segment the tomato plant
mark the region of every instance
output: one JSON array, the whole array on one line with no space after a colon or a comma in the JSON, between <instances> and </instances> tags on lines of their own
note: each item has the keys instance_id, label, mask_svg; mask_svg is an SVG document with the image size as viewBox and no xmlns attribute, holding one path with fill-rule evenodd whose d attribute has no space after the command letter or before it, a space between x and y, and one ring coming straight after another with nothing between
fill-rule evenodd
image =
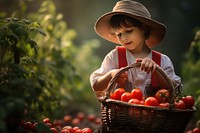
<instances>
[{"instance_id":1,"label":"tomato plant","mask_svg":"<svg viewBox=\"0 0 200 133\"><path fill-rule=\"evenodd\" d=\"M148 106L159 106L159 103L155 97L149 97L145 99L145 103L144 104Z\"/></svg>"},{"instance_id":2,"label":"tomato plant","mask_svg":"<svg viewBox=\"0 0 200 133\"><path fill-rule=\"evenodd\" d=\"M189 96L182 97L182 99L181 99L185 104L186 108L189 109L193 107L195 102L195 100L193 96L187 95Z\"/></svg>"},{"instance_id":3,"label":"tomato plant","mask_svg":"<svg viewBox=\"0 0 200 133\"><path fill-rule=\"evenodd\" d=\"M136 88L134 88L131 92L132 97L138 99L138 100L142 100L143 98L143 94L141 90L142 89Z\"/></svg>"}]
</instances>

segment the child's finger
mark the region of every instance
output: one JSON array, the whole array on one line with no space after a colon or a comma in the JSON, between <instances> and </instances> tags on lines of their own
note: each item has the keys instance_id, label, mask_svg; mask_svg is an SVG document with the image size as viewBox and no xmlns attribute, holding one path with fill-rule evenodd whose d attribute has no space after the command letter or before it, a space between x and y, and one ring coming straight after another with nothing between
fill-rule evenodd
<instances>
[{"instance_id":1,"label":"child's finger","mask_svg":"<svg viewBox=\"0 0 200 133\"><path fill-rule=\"evenodd\" d=\"M145 71L146 68L148 64L147 60L142 60L140 69Z\"/></svg>"},{"instance_id":2,"label":"child's finger","mask_svg":"<svg viewBox=\"0 0 200 133\"><path fill-rule=\"evenodd\" d=\"M154 62L150 62L146 71L148 73L149 73L154 70Z\"/></svg>"},{"instance_id":3,"label":"child's finger","mask_svg":"<svg viewBox=\"0 0 200 133\"><path fill-rule=\"evenodd\" d=\"M142 58L137 58L135 61L136 63L141 62L142 62Z\"/></svg>"}]
</instances>

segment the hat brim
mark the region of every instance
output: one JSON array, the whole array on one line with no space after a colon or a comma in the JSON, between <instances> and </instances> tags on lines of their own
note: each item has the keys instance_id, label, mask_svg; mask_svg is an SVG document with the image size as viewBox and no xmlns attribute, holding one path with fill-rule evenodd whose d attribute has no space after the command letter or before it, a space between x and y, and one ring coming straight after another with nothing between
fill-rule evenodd
<instances>
[{"instance_id":1,"label":"hat brim","mask_svg":"<svg viewBox=\"0 0 200 133\"><path fill-rule=\"evenodd\" d=\"M140 16L134 15L130 13L118 12L108 12L100 17L96 22L94 27L97 34L103 38L114 43L119 44L118 40L117 39L112 33L112 29L110 25L110 19L113 15L122 14L127 15L136 19L149 26L150 26L151 30L150 31L150 35L148 39L146 39L146 44L151 48L162 41L166 33L166 26L163 24L156 21L152 19L146 18Z\"/></svg>"}]
</instances>

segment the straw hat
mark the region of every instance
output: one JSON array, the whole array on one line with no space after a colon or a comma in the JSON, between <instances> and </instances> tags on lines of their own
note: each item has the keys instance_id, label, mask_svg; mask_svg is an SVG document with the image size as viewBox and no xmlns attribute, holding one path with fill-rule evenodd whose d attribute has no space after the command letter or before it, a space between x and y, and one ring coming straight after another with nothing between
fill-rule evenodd
<instances>
[{"instance_id":1,"label":"straw hat","mask_svg":"<svg viewBox=\"0 0 200 133\"><path fill-rule=\"evenodd\" d=\"M165 35L166 31L166 26L163 24L156 21L152 19L150 14L148 10L141 4L137 2L130 0L123 0L118 2L117 2L112 11L113 12L109 12L101 16L96 22L94 27L97 34L103 38L114 43L119 44L118 40L117 39L112 33L112 29L110 25L110 19L113 15L122 14L130 16L136 19L149 26L150 26L150 35L148 39L147 38L146 43L150 48L161 42Z\"/></svg>"}]
</instances>

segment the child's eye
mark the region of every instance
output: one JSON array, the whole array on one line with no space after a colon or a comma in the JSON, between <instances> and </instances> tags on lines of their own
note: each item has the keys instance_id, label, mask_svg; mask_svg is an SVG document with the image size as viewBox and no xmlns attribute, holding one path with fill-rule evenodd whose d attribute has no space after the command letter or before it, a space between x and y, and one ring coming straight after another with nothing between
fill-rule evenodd
<instances>
[{"instance_id":1,"label":"child's eye","mask_svg":"<svg viewBox=\"0 0 200 133\"><path fill-rule=\"evenodd\" d=\"M123 34L121 33L116 34L117 37L119 37Z\"/></svg>"},{"instance_id":2,"label":"child's eye","mask_svg":"<svg viewBox=\"0 0 200 133\"><path fill-rule=\"evenodd\" d=\"M127 33L130 33L134 30L130 29L132 30L127 30Z\"/></svg>"}]
</instances>

